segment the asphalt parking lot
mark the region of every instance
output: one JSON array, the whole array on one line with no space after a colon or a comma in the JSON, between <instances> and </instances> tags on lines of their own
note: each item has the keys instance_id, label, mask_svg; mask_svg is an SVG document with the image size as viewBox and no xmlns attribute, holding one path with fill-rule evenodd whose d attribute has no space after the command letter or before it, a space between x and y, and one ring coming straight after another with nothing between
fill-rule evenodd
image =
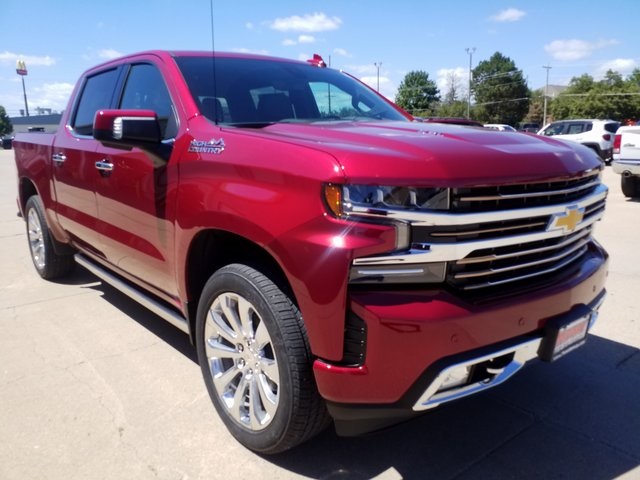
<instances>
[{"instance_id":1,"label":"asphalt parking lot","mask_svg":"<svg viewBox=\"0 0 640 480\"><path fill-rule=\"evenodd\" d=\"M413 421L376 434L350 439L338 438L331 429L292 452L265 458L243 448L225 431L208 398L192 348L184 334L80 268L64 283L45 282L37 276L29 256L23 220L16 216L13 151L0 151L0 470L1 480L48 479L283 479L306 478L323 479L593 479L640 479L640 202L623 198L618 177L607 167L603 178L611 189L605 218L597 227L596 236L611 254L608 296L587 345L553 364L532 363L509 382L485 393L441 407Z\"/></svg>"}]
</instances>

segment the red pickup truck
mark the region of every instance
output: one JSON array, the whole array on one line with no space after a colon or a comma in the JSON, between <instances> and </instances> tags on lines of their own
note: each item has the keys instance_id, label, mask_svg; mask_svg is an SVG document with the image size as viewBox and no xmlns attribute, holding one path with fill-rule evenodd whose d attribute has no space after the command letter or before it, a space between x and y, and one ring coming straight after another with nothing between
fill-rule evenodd
<instances>
[{"instance_id":1,"label":"red pickup truck","mask_svg":"<svg viewBox=\"0 0 640 480\"><path fill-rule=\"evenodd\" d=\"M334 421L338 434L351 435L386 426L449 401L498 385L535 357L550 362L582 344L604 298L608 256L591 235L595 224L603 215L607 190L600 180L601 161L585 146L525 134L496 132L480 128L413 121L412 117L349 75L326 67L320 58L305 62L237 54L151 51L114 60L87 71L78 82L56 134L21 134L14 139L21 213L25 219L31 255L37 271L45 280L63 276L77 262L187 333L195 345L207 389L224 424L243 445L263 453L281 452L306 440Z\"/></svg>"}]
</instances>

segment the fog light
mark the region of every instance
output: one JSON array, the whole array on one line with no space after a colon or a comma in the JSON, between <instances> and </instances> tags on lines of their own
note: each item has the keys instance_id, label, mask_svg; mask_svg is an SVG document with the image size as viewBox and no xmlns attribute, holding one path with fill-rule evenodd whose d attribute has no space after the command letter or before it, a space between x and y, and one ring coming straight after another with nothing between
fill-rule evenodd
<instances>
[{"instance_id":1,"label":"fog light","mask_svg":"<svg viewBox=\"0 0 640 480\"><path fill-rule=\"evenodd\" d=\"M379 265L373 264L368 265L364 263L367 259L359 259L355 262L363 262L352 265L349 281L354 284L363 283L440 283L444 281L446 270L446 262L430 263L402 264Z\"/></svg>"}]
</instances>

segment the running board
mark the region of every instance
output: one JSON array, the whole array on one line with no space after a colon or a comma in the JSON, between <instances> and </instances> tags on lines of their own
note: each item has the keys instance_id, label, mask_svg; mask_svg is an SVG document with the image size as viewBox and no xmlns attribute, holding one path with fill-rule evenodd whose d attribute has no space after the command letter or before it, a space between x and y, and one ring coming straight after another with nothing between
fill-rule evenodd
<instances>
[{"instance_id":1,"label":"running board","mask_svg":"<svg viewBox=\"0 0 640 480\"><path fill-rule=\"evenodd\" d=\"M131 286L105 269L81 254L75 254L74 258L77 263L98 277L118 290L145 307L171 324L189 335L189 325L185 318L172 310L164 306L159 302L141 292L141 291Z\"/></svg>"}]
</instances>

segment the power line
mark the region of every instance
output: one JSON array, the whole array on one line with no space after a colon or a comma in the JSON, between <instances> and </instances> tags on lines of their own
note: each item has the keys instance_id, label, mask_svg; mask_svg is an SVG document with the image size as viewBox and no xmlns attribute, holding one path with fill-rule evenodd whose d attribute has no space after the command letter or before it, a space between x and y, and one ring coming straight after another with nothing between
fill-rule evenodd
<instances>
[{"instance_id":1,"label":"power line","mask_svg":"<svg viewBox=\"0 0 640 480\"><path fill-rule=\"evenodd\" d=\"M512 102L516 102L530 100L530 98L528 97L520 97L522 98L510 99L502 100L489 102L477 103L476 102L476 106L490 105L495 104L505 103Z\"/></svg>"}]
</instances>

